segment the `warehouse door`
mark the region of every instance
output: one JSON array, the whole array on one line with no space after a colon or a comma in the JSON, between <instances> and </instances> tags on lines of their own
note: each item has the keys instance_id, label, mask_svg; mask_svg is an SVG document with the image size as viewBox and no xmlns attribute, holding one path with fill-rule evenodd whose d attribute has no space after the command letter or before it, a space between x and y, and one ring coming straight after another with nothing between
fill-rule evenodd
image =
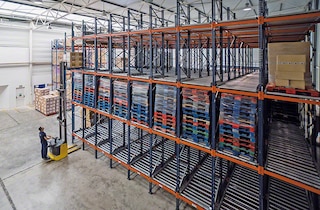
<instances>
[{"instance_id":1,"label":"warehouse door","mask_svg":"<svg viewBox=\"0 0 320 210\"><path fill-rule=\"evenodd\" d=\"M16 107L20 107L25 105L25 87L21 85L20 86L16 88Z\"/></svg>"}]
</instances>

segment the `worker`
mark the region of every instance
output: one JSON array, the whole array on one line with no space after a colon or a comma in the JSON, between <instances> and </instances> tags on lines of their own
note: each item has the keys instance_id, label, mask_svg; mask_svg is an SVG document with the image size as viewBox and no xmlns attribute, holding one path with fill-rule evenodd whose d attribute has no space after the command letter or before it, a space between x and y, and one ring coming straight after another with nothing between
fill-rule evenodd
<instances>
[{"instance_id":1,"label":"worker","mask_svg":"<svg viewBox=\"0 0 320 210\"><path fill-rule=\"evenodd\" d=\"M47 141L51 138L51 136L47 136L45 132L44 133L44 129L43 127L39 127L39 132L40 130L39 134L41 145L42 145L41 152L42 159L47 160L51 159L48 157L47 156L47 151L48 145Z\"/></svg>"}]
</instances>

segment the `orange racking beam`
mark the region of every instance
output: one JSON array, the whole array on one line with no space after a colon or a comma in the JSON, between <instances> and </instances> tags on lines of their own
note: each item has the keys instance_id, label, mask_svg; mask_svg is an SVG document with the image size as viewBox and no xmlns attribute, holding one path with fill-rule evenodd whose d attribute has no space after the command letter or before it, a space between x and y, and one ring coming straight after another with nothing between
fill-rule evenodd
<instances>
[{"instance_id":1,"label":"orange racking beam","mask_svg":"<svg viewBox=\"0 0 320 210\"><path fill-rule=\"evenodd\" d=\"M293 180L284 176L278 174L267 170L264 170L264 174L266 174L267 175L278 179L291 184L295 186L297 186L303 189L310 191L319 195L320 195L320 189L315 188L311 186L305 184L298 181Z\"/></svg>"},{"instance_id":2,"label":"orange racking beam","mask_svg":"<svg viewBox=\"0 0 320 210\"><path fill-rule=\"evenodd\" d=\"M181 200L195 208L199 210L204 210L206 209L197 204L193 202L187 198L179 194L177 194L177 198L180 200Z\"/></svg>"},{"instance_id":3,"label":"orange racking beam","mask_svg":"<svg viewBox=\"0 0 320 210\"><path fill-rule=\"evenodd\" d=\"M256 92L250 92L238 90L225 89L217 87L216 90L216 92L226 93L235 94L241 95L254 97L258 97L258 93Z\"/></svg>"},{"instance_id":4,"label":"orange racking beam","mask_svg":"<svg viewBox=\"0 0 320 210\"><path fill-rule=\"evenodd\" d=\"M302 103L316 105L320 105L320 99L312 100L311 98L310 100L306 99L297 98L286 96L280 96L276 95L264 94L264 98L267 99L277 100L291 102Z\"/></svg>"},{"instance_id":5,"label":"orange racking beam","mask_svg":"<svg viewBox=\"0 0 320 210\"><path fill-rule=\"evenodd\" d=\"M212 156L220 157L221 158L237 164L245 167L255 171L258 171L258 167L257 166L240 160L229 156L227 155L225 155L216 151L212 150Z\"/></svg>"},{"instance_id":6,"label":"orange racking beam","mask_svg":"<svg viewBox=\"0 0 320 210\"><path fill-rule=\"evenodd\" d=\"M296 20L299 24L299 20L300 21L304 19L310 19L309 22L309 23L313 23L315 21L319 21L320 13L319 11L315 12L314 12L302 14L288 15L284 16L272 17L265 17L264 20L265 23L276 22L287 21L291 21ZM286 24L285 22L284 25Z\"/></svg>"}]
</instances>

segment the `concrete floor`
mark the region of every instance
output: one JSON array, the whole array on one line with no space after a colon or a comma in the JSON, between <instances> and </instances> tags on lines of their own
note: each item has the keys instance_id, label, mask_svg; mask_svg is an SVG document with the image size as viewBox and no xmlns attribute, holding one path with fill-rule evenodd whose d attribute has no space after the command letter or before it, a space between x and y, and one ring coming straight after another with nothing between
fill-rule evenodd
<instances>
[{"instance_id":1,"label":"concrete floor","mask_svg":"<svg viewBox=\"0 0 320 210\"><path fill-rule=\"evenodd\" d=\"M156 191L154 195L148 194L148 182L139 176L130 181L126 177L126 170L121 166L111 169L109 167L109 160L104 156L95 160L93 150L89 149L76 151L63 160L47 162L42 160L40 154L40 142L38 136L38 127L41 126L45 127L45 132L50 135L57 136L58 132L58 124L55 116L46 117L36 111L31 107L26 107L12 110L0 111L0 186L0 209L30 209L34 210L41 209L112 209L175 209L175 198L171 195L161 189ZM193 209L189 206L182 203L179 209Z\"/></svg>"}]
</instances>

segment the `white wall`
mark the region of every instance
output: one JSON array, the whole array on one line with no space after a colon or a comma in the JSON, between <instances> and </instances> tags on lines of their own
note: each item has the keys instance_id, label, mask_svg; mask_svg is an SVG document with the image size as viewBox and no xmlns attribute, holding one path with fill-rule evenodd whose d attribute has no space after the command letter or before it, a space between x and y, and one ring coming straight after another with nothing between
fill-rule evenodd
<instances>
[{"instance_id":1,"label":"white wall","mask_svg":"<svg viewBox=\"0 0 320 210\"><path fill-rule=\"evenodd\" d=\"M70 29L60 30L49 30L45 28L37 30L31 30L29 24L23 24L10 25L0 25L0 103L0 109L5 109L17 107L16 98L16 88L20 86L25 87L25 96L23 105L28 105L33 103L33 86L40 84L50 84L52 79L51 78L51 41L54 39L59 39L64 37L64 30L69 34Z\"/></svg>"}]
</instances>

